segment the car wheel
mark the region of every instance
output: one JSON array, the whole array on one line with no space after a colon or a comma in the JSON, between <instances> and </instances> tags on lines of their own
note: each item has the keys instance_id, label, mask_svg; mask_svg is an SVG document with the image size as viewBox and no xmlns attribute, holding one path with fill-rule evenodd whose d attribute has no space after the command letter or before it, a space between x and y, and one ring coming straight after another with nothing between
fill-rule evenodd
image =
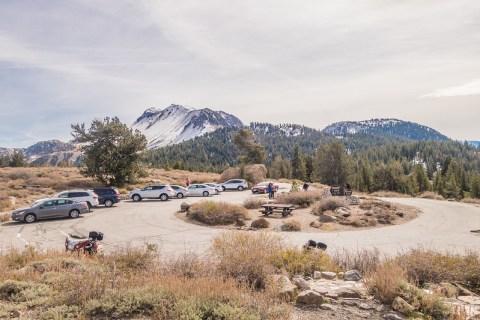
<instances>
[{"instance_id":1,"label":"car wheel","mask_svg":"<svg viewBox=\"0 0 480 320\"><path fill-rule=\"evenodd\" d=\"M24 222L28 223L32 223L36 221L37 217L34 214L30 213L31 214L27 214L24 218Z\"/></svg>"},{"instance_id":2,"label":"car wheel","mask_svg":"<svg viewBox=\"0 0 480 320\"><path fill-rule=\"evenodd\" d=\"M142 199L140 195L136 194L135 194L132 196L132 200L136 202L141 201Z\"/></svg>"},{"instance_id":3,"label":"car wheel","mask_svg":"<svg viewBox=\"0 0 480 320\"><path fill-rule=\"evenodd\" d=\"M239 191L243 191L244 188L241 186L239 186L238 189Z\"/></svg>"},{"instance_id":4,"label":"car wheel","mask_svg":"<svg viewBox=\"0 0 480 320\"><path fill-rule=\"evenodd\" d=\"M167 194L161 194L160 196L160 200L163 201L167 201L169 197L168 196Z\"/></svg>"},{"instance_id":5,"label":"car wheel","mask_svg":"<svg viewBox=\"0 0 480 320\"><path fill-rule=\"evenodd\" d=\"M203 194L204 197L208 197L209 196L209 192L208 191L204 191Z\"/></svg>"},{"instance_id":6,"label":"car wheel","mask_svg":"<svg viewBox=\"0 0 480 320\"><path fill-rule=\"evenodd\" d=\"M106 199L104 202L105 207L112 207L114 203L111 199Z\"/></svg>"},{"instance_id":7,"label":"car wheel","mask_svg":"<svg viewBox=\"0 0 480 320\"><path fill-rule=\"evenodd\" d=\"M182 199L184 197L183 193L178 193L177 196L177 198Z\"/></svg>"},{"instance_id":8,"label":"car wheel","mask_svg":"<svg viewBox=\"0 0 480 320\"><path fill-rule=\"evenodd\" d=\"M80 212L76 209L74 209L69 212L69 217L73 219L78 218L80 214Z\"/></svg>"},{"instance_id":9,"label":"car wheel","mask_svg":"<svg viewBox=\"0 0 480 320\"><path fill-rule=\"evenodd\" d=\"M223 186L222 185L222 190L225 191L227 189Z\"/></svg>"}]
</instances>

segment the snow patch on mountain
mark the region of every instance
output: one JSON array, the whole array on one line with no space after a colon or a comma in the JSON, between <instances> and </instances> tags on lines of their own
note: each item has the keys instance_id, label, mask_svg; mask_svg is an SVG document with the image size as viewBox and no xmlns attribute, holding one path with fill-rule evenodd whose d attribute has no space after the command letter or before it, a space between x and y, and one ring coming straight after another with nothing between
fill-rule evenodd
<instances>
[{"instance_id":1,"label":"snow patch on mountain","mask_svg":"<svg viewBox=\"0 0 480 320\"><path fill-rule=\"evenodd\" d=\"M148 149L156 148L179 143L183 141L189 140L224 127L238 127L243 126L242 122L233 115L220 111L214 111L208 108L196 109L180 105L173 104L164 109L152 108L147 109L143 113L133 124L130 128L141 131L146 137L148 142Z\"/></svg>"}]
</instances>

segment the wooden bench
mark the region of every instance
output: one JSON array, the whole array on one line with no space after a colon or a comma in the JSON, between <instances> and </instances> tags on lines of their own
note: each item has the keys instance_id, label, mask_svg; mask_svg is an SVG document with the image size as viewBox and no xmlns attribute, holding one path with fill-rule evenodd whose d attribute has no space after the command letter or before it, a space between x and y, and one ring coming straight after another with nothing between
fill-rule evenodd
<instances>
[{"instance_id":1,"label":"wooden bench","mask_svg":"<svg viewBox=\"0 0 480 320\"><path fill-rule=\"evenodd\" d=\"M263 209L259 211L262 213L266 216L275 212L281 212L282 216L286 216L290 214L295 208L295 206L290 204L265 204L261 206L262 208Z\"/></svg>"}]
</instances>

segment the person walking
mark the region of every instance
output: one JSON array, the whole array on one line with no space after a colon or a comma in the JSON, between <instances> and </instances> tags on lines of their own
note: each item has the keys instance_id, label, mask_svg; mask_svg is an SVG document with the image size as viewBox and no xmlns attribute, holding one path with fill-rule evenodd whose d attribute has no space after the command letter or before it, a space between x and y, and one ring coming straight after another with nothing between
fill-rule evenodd
<instances>
[{"instance_id":1,"label":"person walking","mask_svg":"<svg viewBox=\"0 0 480 320\"><path fill-rule=\"evenodd\" d=\"M303 191L307 191L309 187L308 183L305 181L303 185Z\"/></svg>"}]
</instances>

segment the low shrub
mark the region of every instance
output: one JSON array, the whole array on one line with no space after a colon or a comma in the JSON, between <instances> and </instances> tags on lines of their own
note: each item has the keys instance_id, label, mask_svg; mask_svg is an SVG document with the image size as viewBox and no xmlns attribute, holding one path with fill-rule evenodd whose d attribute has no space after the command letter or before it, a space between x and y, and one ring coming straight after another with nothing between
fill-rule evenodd
<instances>
[{"instance_id":1,"label":"low shrub","mask_svg":"<svg viewBox=\"0 0 480 320\"><path fill-rule=\"evenodd\" d=\"M144 270L148 270L155 264L157 257L155 250L148 246L143 249L127 247L120 248L115 251L109 256L111 262L115 263L115 267L119 269L127 271Z\"/></svg>"},{"instance_id":2,"label":"low shrub","mask_svg":"<svg viewBox=\"0 0 480 320\"><path fill-rule=\"evenodd\" d=\"M0 213L0 223L2 222L6 222L11 220L11 214L8 212L3 212L5 213Z\"/></svg>"},{"instance_id":3,"label":"low shrub","mask_svg":"<svg viewBox=\"0 0 480 320\"><path fill-rule=\"evenodd\" d=\"M301 224L299 221L295 220L284 221L281 227L281 230L284 231L300 231L301 229Z\"/></svg>"},{"instance_id":4,"label":"low shrub","mask_svg":"<svg viewBox=\"0 0 480 320\"><path fill-rule=\"evenodd\" d=\"M330 256L324 251L319 249L305 250L294 248L288 248L282 250L272 257L270 263L278 269L284 270L292 276L297 275L313 276L314 271L337 271L338 268L333 264Z\"/></svg>"},{"instance_id":5,"label":"low shrub","mask_svg":"<svg viewBox=\"0 0 480 320\"><path fill-rule=\"evenodd\" d=\"M463 201L461 202L475 204L479 204L480 206L480 199L472 198L465 198L461 200Z\"/></svg>"},{"instance_id":6,"label":"low shrub","mask_svg":"<svg viewBox=\"0 0 480 320\"><path fill-rule=\"evenodd\" d=\"M407 272L394 261L390 259L385 261L377 266L376 270L372 274L367 274L365 278L367 287L370 293L374 295L376 299L385 304L391 304L396 297L400 295L401 291L401 286L406 283L408 283L407 278Z\"/></svg>"},{"instance_id":7,"label":"low shrub","mask_svg":"<svg viewBox=\"0 0 480 320\"><path fill-rule=\"evenodd\" d=\"M346 200L342 197L327 197L322 199L313 207L312 212L313 214L320 215L329 210L332 211L340 207L348 207L348 204Z\"/></svg>"},{"instance_id":8,"label":"low shrub","mask_svg":"<svg viewBox=\"0 0 480 320\"><path fill-rule=\"evenodd\" d=\"M190 208L188 216L191 219L204 223L208 225L225 225L234 223L238 219L250 219L248 212L243 206L230 204L225 202L207 201L201 201L203 202L192 204Z\"/></svg>"},{"instance_id":9,"label":"low shrub","mask_svg":"<svg viewBox=\"0 0 480 320\"><path fill-rule=\"evenodd\" d=\"M274 256L281 252L283 245L282 239L278 236L262 232L252 234L243 232L224 232L213 239L212 246L212 251L214 255L218 260L218 271L225 276L232 277L241 282L244 282L256 288L264 288L268 277L274 270L271 261Z\"/></svg>"},{"instance_id":10,"label":"low shrub","mask_svg":"<svg viewBox=\"0 0 480 320\"><path fill-rule=\"evenodd\" d=\"M254 228L261 229L268 228L270 225L269 221L267 219L263 218L260 218L253 221L252 220L251 227Z\"/></svg>"},{"instance_id":11,"label":"low shrub","mask_svg":"<svg viewBox=\"0 0 480 320\"><path fill-rule=\"evenodd\" d=\"M419 195L419 198L429 199L440 200L444 200L443 196L440 195L436 193L430 191L426 191Z\"/></svg>"},{"instance_id":12,"label":"low shrub","mask_svg":"<svg viewBox=\"0 0 480 320\"><path fill-rule=\"evenodd\" d=\"M265 199L259 198L250 197L246 199L245 199L243 203L243 206L247 209L257 209L261 208L262 205L266 203Z\"/></svg>"},{"instance_id":13,"label":"low shrub","mask_svg":"<svg viewBox=\"0 0 480 320\"><path fill-rule=\"evenodd\" d=\"M261 164L254 164L250 165L245 166L245 177L248 182L254 185L255 185L266 180L267 169L266 169L265 165Z\"/></svg>"},{"instance_id":14,"label":"low shrub","mask_svg":"<svg viewBox=\"0 0 480 320\"><path fill-rule=\"evenodd\" d=\"M375 249L367 249L351 251L344 249L335 251L332 256L332 260L335 265L339 266L340 269L344 271L352 270L354 269L359 271L363 274L367 274L372 273L376 270L381 261L379 249L373 248Z\"/></svg>"},{"instance_id":15,"label":"low shrub","mask_svg":"<svg viewBox=\"0 0 480 320\"><path fill-rule=\"evenodd\" d=\"M421 285L428 282L436 283L447 282L461 282L471 290L480 293L480 254L476 251L469 251L463 254L444 252L438 252L422 248L418 248L409 251L398 256L396 260L398 265L402 266L407 272L409 277L417 282Z\"/></svg>"},{"instance_id":16,"label":"low shrub","mask_svg":"<svg viewBox=\"0 0 480 320\"><path fill-rule=\"evenodd\" d=\"M276 203L291 204L303 208L311 206L314 202L319 200L323 198L323 194L318 191L292 191L288 193L283 193L278 196L275 200Z\"/></svg>"},{"instance_id":17,"label":"low shrub","mask_svg":"<svg viewBox=\"0 0 480 320\"><path fill-rule=\"evenodd\" d=\"M396 210L396 205L392 203L386 201L376 200L366 200L359 204L359 208L365 210L379 209L380 210L385 209L392 210Z\"/></svg>"}]
</instances>

